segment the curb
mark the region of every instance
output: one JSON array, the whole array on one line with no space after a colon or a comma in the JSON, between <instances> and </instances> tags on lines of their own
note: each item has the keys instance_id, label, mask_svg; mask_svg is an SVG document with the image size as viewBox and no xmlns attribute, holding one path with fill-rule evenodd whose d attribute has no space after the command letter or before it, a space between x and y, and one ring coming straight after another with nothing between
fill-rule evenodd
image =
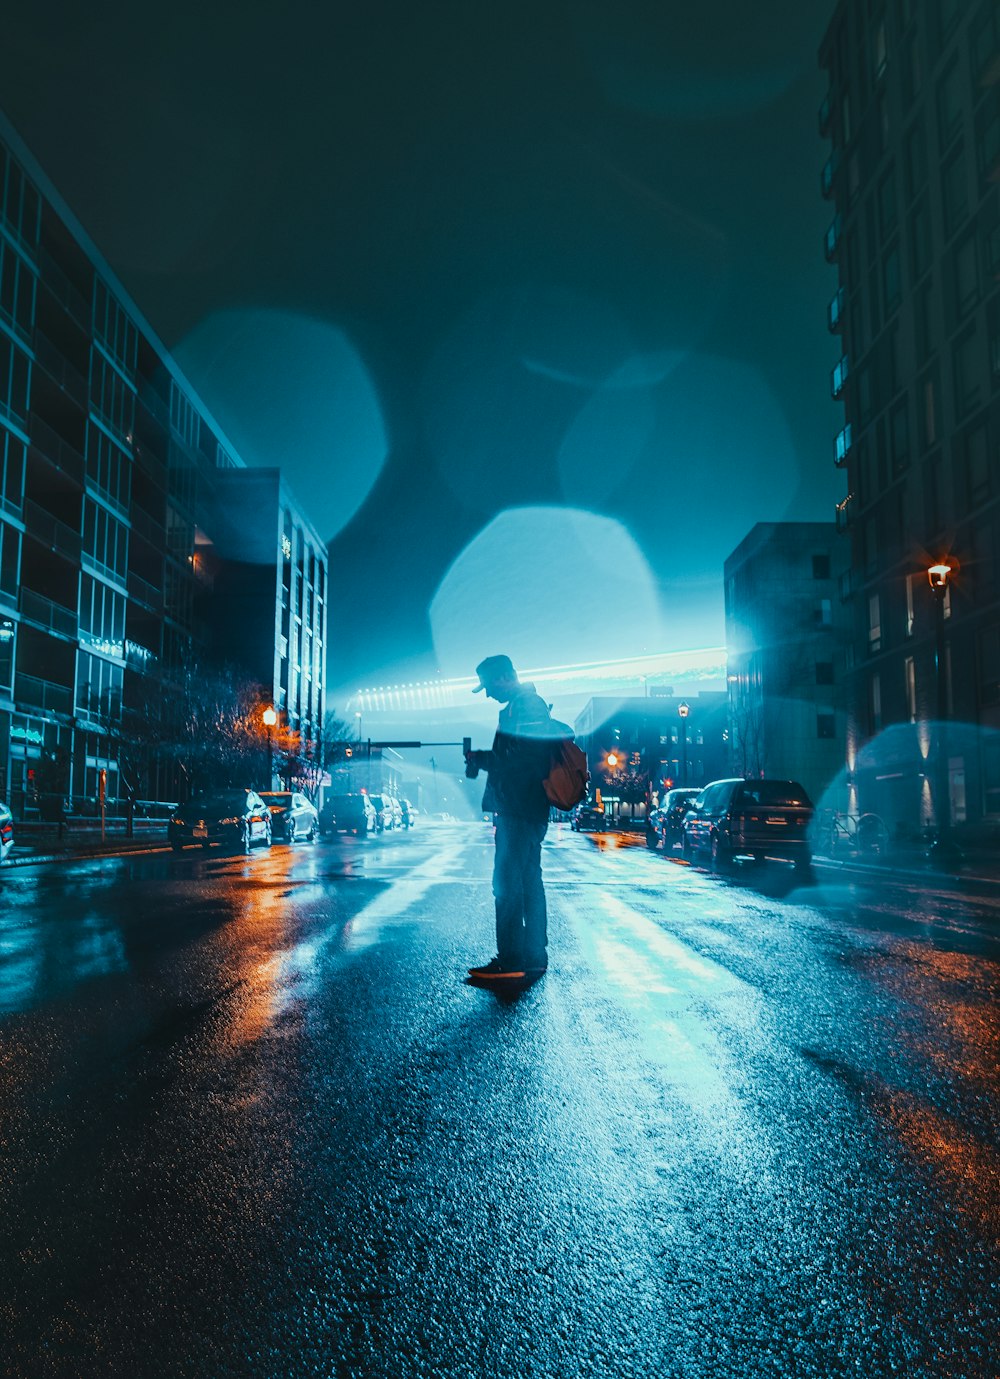
<instances>
[{"instance_id":1,"label":"curb","mask_svg":"<svg viewBox=\"0 0 1000 1379\"><path fill-rule=\"evenodd\" d=\"M813 858L813 868L839 874L858 879L883 879L914 884L929 884L950 886L954 888L972 887L985 887L989 889L1000 889L1000 877L978 874L937 871L930 867L918 870L853 862L845 862L817 856Z\"/></svg>"},{"instance_id":2,"label":"curb","mask_svg":"<svg viewBox=\"0 0 1000 1379\"><path fill-rule=\"evenodd\" d=\"M169 846L131 848L116 851L80 852L71 851L43 854L34 854L23 856L10 856L3 863L4 868L29 866L62 862L74 862L92 860L113 859L125 857L153 855L170 851Z\"/></svg>"}]
</instances>

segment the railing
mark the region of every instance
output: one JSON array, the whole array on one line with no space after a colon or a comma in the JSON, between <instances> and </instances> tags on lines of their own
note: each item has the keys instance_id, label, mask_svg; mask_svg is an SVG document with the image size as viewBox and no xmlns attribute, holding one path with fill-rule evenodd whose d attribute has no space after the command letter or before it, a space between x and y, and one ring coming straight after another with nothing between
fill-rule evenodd
<instances>
[{"instance_id":1,"label":"railing","mask_svg":"<svg viewBox=\"0 0 1000 1379\"><path fill-rule=\"evenodd\" d=\"M833 105L832 102L832 93L828 90L820 105L818 112L818 120L819 132L821 137L826 137L830 131Z\"/></svg>"},{"instance_id":2,"label":"railing","mask_svg":"<svg viewBox=\"0 0 1000 1379\"><path fill-rule=\"evenodd\" d=\"M834 399L839 398L843 393L849 373L849 362L846 354L841 357L831 372L830 378L831 394Z\"/></svg>"},{"instance_id":3,"label":"railing","mask_svg":"<svg viewBox=\"0 0 1000 1379\"><path fill-rule=\"evenodd\" d=\"M131 510L131 523L133 532L147 540L158 549L162 549L165 542L165 536L164 523L155 519L136 503L133 503Z\"/></svg>"},{"instance_id":4,"label":"railing","mask_svg":"<svg viewBox=\"0 0 1000 1379\"><path fill-rule=\"evenodd\" d=\"M853 520L853 515L852 508L854 494L848 494L848 496L836 505L836 525L838 530L846 530L851 524Z\"/></svg>"},{"instance_id":5,"label":"railing","mask_svg":"<svg viewBox=\"0 0 1000 1379\"><path fill-rule=\"evenodd\" d=\"M88 405L88 385L86 380L68 361L65 357L40 329L36 326L33 335L33 350L39 363L63 391L70 395L81 408L86 410Z\"/></svg>"},{"instance_id":6,"label":"railing","mask_svg":"<svg viewBox=\"0 0 1000 1379\"><path fill-rule=\"evenodd\" d=\"M827 321L829 332L834 333L839 331L842 325L844 311L845 289L840 287L829 303L827 311Z\"/></svg>"},{"instance_id":7,"label":"railing","mask_svg":"<svg viewBox=\"0 0 1000 1379\"><path fill-rule=\"evenodd\" d=\"M129 596L145 606L153 610L160 610L163 605L163 592L136 574L129 572L127 582Z\"/></svg>"},{"instance_id":8,"label":"railing","mask_svg":"<svg viewBox=\"0 0 1000 1379\"><path fill-rule=\"evenodd\" d=\"M833 190L835 177L839 166L840 156L838 150L834 150L822 168L820 180L822 196L828 199Z\"/></svg>"},{"instance_id":9,"label":"railing","mask_svg":"<svg viewBox=\"0 0 1000 1379\"><path fill-rule=\"evenodd\" d=\"M824 239L824 250L827 261L832 262L836 256L841 236L842 220L838 213L828 227Z\"/></svg>"},{"instance_id":10,"label":"railing","mask_svg":"<svg viewBox=\"0 0 1000 1379\"><path fill-rule=\"evenodd\" d=\"M81 535L65 523L61 522L32 500L24 499L24 519L29 535L47 545L52 551L73 558L79 558L81 551Z\"/></svg>"},{"instance_id":11,"label":"railing","mask_svg":"<svg viewBox=\"0 0 1000 1379\"><path fill-rule=\"evenodd\" d=\"M19 608L23 619L45 629L70 638L76 638L78 627L77 613L27 588L22 586L19 593Z\"/></svg>"},{"instance_id":12,"label":"railing","mask_svg":"<svg viewBox=\"0 0 1000 1379\"><path fill-rule=\"evenodd\" d=\"M43 284L74 320L89 333L91 326L91 309L89 301L70 281L68 277L45 248L39 244L37 257Z\"/></svg>"},{"instance_id":13,"label":"railing","mask_svg":"<svg viewBox=\"0 0 1000 1379\"><path fill-rule=\"evenodd\" d=\"M845 465L852 446L852 426L849 422L838 434L835 440L835 464L839 469Z\"/></svg>"},{"instance_id":14,"label":"railing","mask_svg":"<svg viewBox=\"0 0 1000 1379\"><path fill-rule=\"evenodd\" d=\"M14 699L17 704L69 716L72 716L72 691L67 687L18 672L15 676L14 691Z\"/></svg>"},{"instance_id":15,"label":"railing","mask_svg":"<svg viewBox=\"0 0 1000 1379\"><path fill-rule=\"evenodd\" d=\"M34 447L53 465L77 483L83 485L85 471L85 463L83 455L74 447L64 439L36 413L32 413L29 425L29 436Z\"/></svg>"}]
</instances>

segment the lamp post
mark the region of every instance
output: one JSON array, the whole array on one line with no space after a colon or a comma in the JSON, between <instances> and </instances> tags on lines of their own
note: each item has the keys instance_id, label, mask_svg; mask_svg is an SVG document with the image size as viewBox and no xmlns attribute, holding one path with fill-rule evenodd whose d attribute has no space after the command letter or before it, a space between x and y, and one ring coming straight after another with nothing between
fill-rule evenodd
<instances>
[{"instance_id":1,"label":"lamp post","mask_svg":"<svg viewBox=\"0 0 1000 1379\"><path fill-rule=\"evenodd\" d=\"M687 786L687 730L686 725L690 710L690 705L682 699L678 706L678 712L681 722L682 767L681 782L683 786Z\"/></svg>"},{"instance_id":2,"label":"lamp post","mask_svg":"<svg viewBox=\"0 0 1000 1379\"><path fill-rule=\"evenodd\" d=\"M273 786L273 731L277 721L277 712L272 705L264 709L262 716L263 722L267 729L268 733L267 788L271 790Z\"/></svg>"},{"instance_id":3,"label":"lamp post","mask_svg":"<svg viewBox=\"0 0 1000 1379\"><path fill-rule=\"evenodd\" d=\"M951 836L950 776L948 736L948 681L945 639L945 601L948 595L948 582L954 567L943 561L931 565L927 572L935 610L935 661L937 696L936 786L934 793L934 809L936 828L936 838L930 850L931 859L944 863L954 861L959 853Z\"/></svg>"}]
</instances>

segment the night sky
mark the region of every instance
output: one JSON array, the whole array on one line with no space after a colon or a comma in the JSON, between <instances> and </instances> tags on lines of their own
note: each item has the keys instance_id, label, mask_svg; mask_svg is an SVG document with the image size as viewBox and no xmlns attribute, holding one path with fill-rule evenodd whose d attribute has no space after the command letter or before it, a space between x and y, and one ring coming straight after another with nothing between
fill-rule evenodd
<instances>
[{"instance_id":1,"label":"night sky","mask_svg":"<svg viewBox=\"0 0 1000 1379\"><path fill-rule=\"evenodd\" d=\"M183 0L169 8L37 2L3 8L0 103L249 463L279 463L332 549L331 685L465 671L497 649L536 665L722 642L722 561L756 520L829 519L840 493L830 443L838 423L827 380L838 349L825 328L825 305L836 284L821 251L829 216L817 182L825 153L815 120L825 83L815 57L833 0L571 3L204 4Z\"/></svg>"}]
</instances>

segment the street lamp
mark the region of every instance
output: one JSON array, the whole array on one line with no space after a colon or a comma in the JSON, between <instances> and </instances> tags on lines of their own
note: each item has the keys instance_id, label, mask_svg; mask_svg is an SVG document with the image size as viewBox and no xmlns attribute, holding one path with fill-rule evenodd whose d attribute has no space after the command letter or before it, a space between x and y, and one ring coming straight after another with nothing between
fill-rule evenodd
<instances>
[{"instance_id":1,"label":"street lamp","mask_svg":"<svg viewBox=\"0 0 1000 1379\"><path fill-rule=\"evenodd\" d=\"M273 785L273 731L278 719L277 713L273 706L269 706L263 710L262 719L268 731L268 756L267 789L271 789Z\"/></svg>"},{"instance_id":2,"label":"street lamp","mask_svg":"<svg viewBox=\"0 0 1000 1379\"><path fill-rule=\"evenodd\" d=\"M954 567L943 560L928 567L927 573L935 610L935 663L937 687L937 705L936 788L934 794L934 808L937 836L930 850L932 859L947 863L956 859L958 851L951 837L951 817L948 733L948 682L945 637L945 601L948 596L949 580Z\"/></svg>"},{"instance_id":3,"label":"street lamp","mask_svg":"<svg viewBox=\"0 0 1000 1379\"><path fill-rule=\"evenodd\" d=\"M686 722L690 712L690 705L683 699L678 705L678 712L681 722L682 761L681 784L687 786L687 735Z\"/></svg>"}]
</instances>

